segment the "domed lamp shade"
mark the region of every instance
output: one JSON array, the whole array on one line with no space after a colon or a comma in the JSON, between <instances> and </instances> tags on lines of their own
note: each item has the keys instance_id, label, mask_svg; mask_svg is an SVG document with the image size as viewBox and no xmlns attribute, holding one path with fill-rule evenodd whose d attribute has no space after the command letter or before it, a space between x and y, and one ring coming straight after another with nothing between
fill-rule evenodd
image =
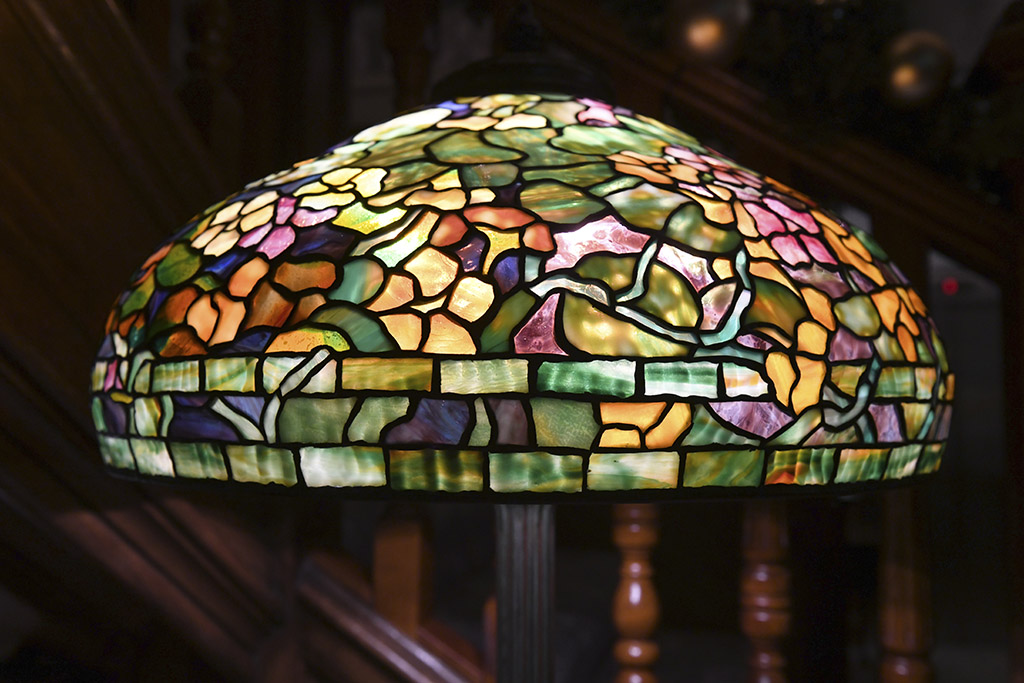
<instances>
[{"instance_id":1,"label":"domed lamp shade","mask_svg":"<svg viewBox=\"0 0 1024 683\"><path fill-rule=\"evenodd\" d=\"M953 383L941 341L921 299L871 237L778 182L735 164L672 126L598 101L555 94L498 94L444 101L368 128L321 156L260 180L201 213L147 258L113 308L92 374L92 408L104 463L118 473L167 480L463 500L670 499L710 495L847 491L922 477L938 469L949 425Z\"/></svg>"}]
</instances>

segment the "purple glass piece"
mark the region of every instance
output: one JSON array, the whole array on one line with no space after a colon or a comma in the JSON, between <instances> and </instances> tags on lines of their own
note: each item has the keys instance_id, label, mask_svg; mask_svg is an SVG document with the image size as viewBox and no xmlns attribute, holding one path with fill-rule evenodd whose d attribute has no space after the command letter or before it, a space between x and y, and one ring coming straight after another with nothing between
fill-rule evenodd
<instances>
[{"instance_id":1,"label":"purple glass piece","mask_svg":"<svg viewBox=\"0 0 1024 683\"><path fill-rule=\"evenodd\" d=\"M308 254L321 254L333 258L339 259L345 256L353 240L352 233L342 232L327 225L322 225L300 231L297 236L291 253L297 256Z\"/></svg>"},{"instance_id":2,"label":"purple glass piece","mask_svg":"<svg viewBox=\"0 0 1024 683\"><path fill-rule=\"evenodd\" d=\"M457 113L463 113L470 109L470 105L449 100L445 102L441 103L435 106L442 108L445 108Z\"/></svg>"},{"instance_id":3,"label":"purple glass piece","mask_svg":"<svg viewBox=\"0 0 1024 683\"><path fill-rule=\"evenodd\" d=\"M292 197L284 197L279 200L275 211L274 222L277 224L282 224L288 221L295 209L296 198Z\"/></svg>"},{"instance_id":4,"label":"purple glass piece","mask_svg":"<svg viewBox=\"0 0 1024 683\"><path fill-rule=\"evenodd\" d=\"M273 226L269 222L243 235L237 244L242 247L248 247L259 243L270 231Z\"/></svg>"},{"instance_id":5,"label":"purple glass piece","mask_svg":"<svg viewBox=\"0 0 1024 683\"><path fill-rule=\"evenodd\" d=\"M233 340L222 347L218 347L222 353L248 353L262 351L268 346L269 342L275 331L262 329L256 329L247 331L239 335Z\"/></svg>"},{"instance_id":6,"label":"purple glass piece","mask_svg":"<svg viewBox=\"0 0 1024 683\"><path fill-rule=\"evenodd\" d=\"M518 284L520 275L520 257L516 255L509 255L500 259L494 269L493 274L502 292L506 293Z\"/></svg>"},{"instance_id":7,"label":"purple glass piece","mask_svg":"<svg viewBox=\"0 0 1024 683\"><path fill-rule=\"evenodd\" d=\"M707 405L719 417L727 423L750 434L754 434L762 438L768 438L792 422L794 418L783 411L772 402L748 401L729 401L725 402L711 402Z\"/></svg>"},{"instance_id":8,"label":"purple glass piece","mask_svg":"<svg viewBox=\"0 0 1024 683\"><path fill-rule=\"evenodd\" d=\"M628 253L638 253L649 240L649 236L635 231L623 225L611 216L607 216L599 220L584 224L574 230L557 233L553 236L557 247L556 253L549 258L545 266L545 273L562 268L570 268L586 255L597 252Z\"/></svg>"},{"instance_id":9,"label":"purple glass piece","mask_svg":"<svg viewBox=\"0 0 1024 683\"><path fill-rule=\"evenodd\" d=\"M109 433L116 434L127 434L127 409L126 405L112 400L109 395L105 395L100 396L103 417Z\"/></svg>"},{"instance_id":10,"label":"purple glass piece","mask_svg":"<svg viewBox=\"0 0 1024 683\"><path fill-rule=\"evenodd\" d=\"M568 355L558 345L555 338L555 319L558 303L561 297L559 292L548 297L541 306L518 332L514 339L516 353L533 354L547 354Z\"/></svg>"},{"instance_id":11,"label":"purple glass piece","mask_svg":"<svg viewBox=\"0 0 1024 683\"><path fill-rule=\"evenodd\" d=\"M240 438L233 426L222 417L211 410L205 408L180 405L176 396L174 414L168 426L168 437L173 438L236 441Z\"/></svg>"},{"instance_id":12,"label":"purple glass piece","mask_svg":"<svg viewBox=\"0 0 1024 683\"><path fill-rule=\"evenodd\" d=\"M772 341L755 334L745 334L738 336L736 341L740 344L746 347L759 350L770 350L775 347L776 344Z\"/></svg>"},{"instance_id":13,"label":"purple glass piece","mask_svg":"<svg viewBox=\"0 0 1024 683\"><path fill-rule=\"evenodd\" d=\"M804 234L800 234L800 238L813 260L821 263L825 263L835 265L836 261L826 247L818 238Z\"/></svg>"},{"instance_id":14,"label":"purple glass piece","mask_svg":"<svg viewBox=\"0 0 1024 683\"><path fill-rule=\"evenodd\" d=\"M466 402L455 400L425 398L420 400L414 415L409 421L396 425L386 433L385 442L389 444L410 444L455 445L460 443L469 423L470 409Z\"/></svg>"},{"instance_id":15,"label":"purple glass piece","mask_svg":"<svg viewBox=\"0 0 1024 683\"><path fill-rule=\"evenodd\" d=\"M291 218L291 223L297 227L310 227L327 221L333 219L337 214L339 210L335 207L331 207L316 211L299 208Z\"/></svg>"},{"instance_id":16,"label":"purple glass piece","mask_svg":"<svg viewBox=\"0 0 1024 683\"><path fill-rule=\"evenodd\" d=\"M477 272L480 268L481 256L485 242L481 237L475 235L469 239L468 243L458 249L457 253L462 263L464 272Z\"/></svg>"},{"instance_id":17,"label":"purple glass piece","mask_svg":"<svg viewBox=\"0 0 1024 683\"><path fill-rule=\"evenodd\" d=\"M826 269L817 264L813 264L809 267L794 268L784 264L782 266L786 273L795 281L809 285L827 294L834 299L844 296L850 292L850 287L839 274Z\"/></svg>"},{"instance_id":18,"label":"purple glass piece","mask_svg":"<svg viewBox=\"0 0 1024 683\"><path fill-rule=\"evenodd\" d=\"M952 407L947 405L940 408L940 414L934 419L933 424L934 436L930 437L934 440L943 441L948 439L952 414Z\"/></svg>"},{"instance_id":19,"label":"purple glass piece","mask_svg":"<svg viewBox=\"0 0 1024 683\"><path fill-rule=\"evenodd\" d=\"M97 354L98 358L102 359L113 358L115 355L112 336L108 333L104 338L100 348Z\"/></svg>"},{"instance_id":20,"label":"purple glass piece","mask_svg":"<svg viewBox=\"0 0 1024 683\"><path fill-rule=\"evenodd\" d=\"M850 268L849 271L851 278L861 292L870 292L876 289L877 287L873 281L866 277L859 271L854 268Z\"/></svg>"},{"instance_id":21,"label":"purple glass piece","mask_svg":"<svg viewBox=\"0 0 1024 683\"><path fill-rule=\"evenodd\" d=\"M784 234L782 235L777 235L770 240L771 245L776 252L790 265L796 265L806 263L811 263L811 259L800 245L795 236L791 234Z\"/></svg>"},{"instance_id":22,"label":"purple glass piece","mask_svg":"<svg viewBox=\"0 0 1024 683\"><path fill-rule=\"evenodd\" d=\"M658 260L684 276L698 292L715 280L709 272L707 259L690 254L686 251L664 243L660 248L658 254Z\"/></svg>"},{"instance_id":23,"label":"purple glass piece","mask_svg":"<svg viewBox=\"0 0 1024 683\"><path fill-rule=\"evenodd\" d=\"M820 229L816 222L811 215L805 212L796 210L784 203L776 199L768 197L764 200L764 204L780 216L791 221L808 232L814 234L820 233Z\"/></svg>"},{"instance_id":24,"label":"purple glass piece","mask_svg":"<svg viewBox=\"0 0 1024 683\"><path fill-rule=\"evenodd\" d=\"M786 232L784 225L777 215L767 210L758 204L750 202L745 202L744 206L754 219L758 232L764 236L768 236L774 233L782 233Z\"/></svg>"},{"instance_id":25,"label":"purple glass piece","mask_svg":"<svg viewBox=\"0 0 1024 683\"><path fill-rule=\"evenodd\" d=\"M521 401L514 399L504 399L488 398L487 401L495 417L494 422L497 427L497 437L495 443L503 445L526 445L528 432L526 414Z\"/></svg>"},{"instance_id":26,"label":"purple glass piece","mask_svg":"<svg viewBox=\"0 0 1024 683\"><path fill-rule=\"evenodd\" d=\"M903 442L904 439L901 433L899 419L895 405L889 404L873 404L868 407L876 428L877 440L882 443L890 443Z\"/></svg>"},{"instance_id":27,"label":"purple glass piece","mask_svg":"<svg viewBox=\"0 0 1024 683\"><path fill-rule=\"evenodd\" d=\"M833 337L829 350L829 360L833 362L872 358L873 350L870 344L866 341L858 338L846 329L839 326Z\"/></svg>"},{"instance_id":28,"label":"purple glass piece","mask_svg":"<svg viewBox=\"0 0 1024 683\"><path fill-rule=\"evenodd\" d=\"M263 410L266 401L266 397L256 396L224 396L223 399L226 403L250 419L256 424L260 424Z\"/></svg>"},{"instance_id":29,"label":"purple glass piece","mask_svg":"<svg viewBox=\"0 0 1024 683\"><path fill-rule=\"evenodd\" d=\"M267 255L270 259L274 259L286 250L293 242L295 238L295 232L291 227L285 226L279 226L272 231L259 246L257 250Z\"/></svg>"},{"instance_id":30,"label":"purple glass piece","mask_svg":"<svg viewBox=\"0 0 1024 683\"><path fill-rule=\"evenodd\" d=\"M118 377L117 370L118 362L112 362L107 368L106 375L104 379L103 387L104 391L109 391L113 388Z\"/></svg>"}]
</instances>

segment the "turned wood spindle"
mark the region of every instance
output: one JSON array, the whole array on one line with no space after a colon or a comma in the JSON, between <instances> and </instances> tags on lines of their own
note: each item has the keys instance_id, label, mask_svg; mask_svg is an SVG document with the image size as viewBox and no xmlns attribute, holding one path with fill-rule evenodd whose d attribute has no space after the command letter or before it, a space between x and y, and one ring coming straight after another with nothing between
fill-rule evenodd
<instances>
[{"instance_id":1,"label":"turned wood spindle","mask_svg":"<svg viewBox=\"0 0 1024 683\"><path fill-rule=\"evenodd\" d=\"M420 625L429 614L432 597L432 558L429 527L424 511L415 505L392 504L378 522L374 537L373 584L374 608L403 632L415 639Z\"/></svg>"},{"instance_id":2,"label":"turned wood spindle","mask_svg":"<svg viewBox=\"0 0 1024 683\"><path fill-rule=\"evenodd\" d=\"M745 508L743 535L743 556L744 564L741 581L741 626L751 645L749 680L761 683L778 683L786 681L786 658L783 650L790 630L790 571L787 563L789 542L785 507L781 501L750 501Z\"/></svg>"},{"instance_id":3,"label":"turned wood spindle","mask_svg":"<svg viewBox=\"0 0 1024 683\"><path fill-rule=\"evenodd\" d=\"M882 653L880 676L881 683L926 683L932 680L933 674L929 658L931 642L930 584L928 572L926 547L923 541L923 520L920 512L919 496L915 490L887 491L884 500L880 577L880 605L879 610Z\"/></svg>"},{"instance_id":4,"label":"turned wood spindle","mask_svg":"<svg viewBox=\"0 0 1024 683\"><path fill-rule=\"evenodd\" d=\"M614 654L620 668L615 683L657 683L652 668L658 657L658 647L653 637L659 618L659 603L652 579L653 569L650 560L650 553L657 540L657 508L651 504L619 504L614 506L613 540L622 555L621 576L613 601L613 617L620 636L614 648Z\"/></svg>"}]
</instances>

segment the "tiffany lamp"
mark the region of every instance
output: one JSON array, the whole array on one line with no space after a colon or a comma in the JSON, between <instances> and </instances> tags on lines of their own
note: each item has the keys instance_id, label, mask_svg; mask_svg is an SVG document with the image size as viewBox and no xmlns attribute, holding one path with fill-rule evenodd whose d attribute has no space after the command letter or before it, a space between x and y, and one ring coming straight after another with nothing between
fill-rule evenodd
<instances>
[{"instance_id":1,"label":"tiffany lamp","mask_svg":"<svg viewBox=\"0 0 1024 683\"><path fill-rule=\"evenodd\" d=\"M546 609L546 580L522 569L521 554L550 546L550 502L577 500L660 501L698 497L806 493L837 494L921 478L937 470L948 431L953 384L942 345L922 300L872 238L790 188L728 160L677 129L602 101L562 94L498 94L444 100L369 128L323 154L260 180L200 213L146 259L112 309L92 376L92 408L104 463L117 473L180 482L206 480L242 486L458 501L487 499L499 503L502 586L520 580L515 606L498 597L502 624L523 618L518 631L499 628L499 642L543 638L543 613L532 623L521 610Z\"/></svg>"}]
</instances>

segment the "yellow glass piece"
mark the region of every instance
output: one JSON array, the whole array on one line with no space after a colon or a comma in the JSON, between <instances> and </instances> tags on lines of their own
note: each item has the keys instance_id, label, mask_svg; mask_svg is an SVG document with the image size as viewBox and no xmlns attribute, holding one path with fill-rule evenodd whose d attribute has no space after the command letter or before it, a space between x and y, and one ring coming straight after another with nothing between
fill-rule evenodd
<instances>
[{"instance_id":1,"label":"yellow glass piece","mask_svg":"<svg viewBox=\"0 0 1024 683\"><path fill-rule=\"evenodd\" d=\"M466 205L467 197L465 192L461 189L453 189L437 192L430 190L422 189L412 193L406 200L406 203L410 205L428 205L444 211L455 211L461 209Z\"/></svg>"},{"instance_id":2,"label":"yellow glass piece","mask_svg":"<svg viewBox=\"0 0 1024 683\"><path fill-rule=\"evenodd\" d=\"M789 406L791 391L797 377L788 355L781 352L771 352L766 359L766 370L774 388L777 400L780 404Z\"/></svg>"},{"instance_id":3,"label":"yellow glass piece","mask_svg":"<svg viewBox=\"0 0 1024 683\"><path fill-rule=\"evenodd\" d=\"M727 188L714 184L708 184L706 187L714 194L724 201L729 201L733 199L734 193Z\"/></svg>"},{"instance_id":4,"label":"yellow glass piece","mask_svg":"<svg viewBox=\"0 0 1024 683\"><path fill-rule=\"evenodd\" d=\"M779 256L771 247L767 240L759 239L755 240L745 240L745 246L748 253L753 259L762 259L779 260Z\"/></svg>"},{"instance_id":5,"label":"yellow glass piece","mask_svg":"<svg viewBox=\"0 0 1024 683\"><path fill-rule=\"evenodd\" d=\"M823 233L830 245L839 257L841 261L858 269L876 284L882 286L886 284L884 278L879 269L872 264L862 258L856 253L848 248L846 244L836 233L827 230Z\"/></svg>"},{"instance_id":6,"label":"yellow glass piece","mask_svg":"<svg viewBox=\"0 0 1024 683\"><path fill-rule=\"evenodd\" d=\"M364 170L360 168L347 167L331 171L321 177L321 182L336 186L344 185L353 179L353 178Z\"/></svg>"},{"instance_id":7,"label":"yellow glass piece","mask_svg":"<svg viewBox=\"0 0 1024 683\"><path fill-rule=\"evenodd\" d=\"M457 169L452 169L437 176L430 181L431 187L436 191L441 191L461 187Z\"/></svg>"},{"instance_id":8,"label":"yellow glass piece","mask_svg":"<svg viewBox=\"0 0 1024 683\"><path fill-rule=\"evenodd\" d=\"M866 366L862 365L836 365L831 368L831 380L840 391L850 396L855 395L858 384Z\"/></svg>"},{"instance_id":9,"label":"yellow glass piece","mask_svg":"<svg viewBox=\"0 0 1024 683\"><path fill-rule=\"evenodd\" d=\"M634 357L638 356L655 357L689 355L689 347L650 333L627 321L616 318L594 307L588 299L566 294L564 320L573 322L563 324L566 339L580 351L600 356Z\"/></svg>"},{"instance_id":10,"label":"yellow glass piece","mask_svg":"<svg viewBox=\"0 0 1024 683\"><path fill-rule=\"evenodd\" d=\"M494 291L493 286L473 276L466 276L459 280L451 296L448 306L449 310L465 320L474 321L480 318L488 309L494 301Z\"/></svg>"},{"instance_id":11,"label":"yellow glass piece","mask_svg":"<svg viewBox=\"0 0 1024 683\"><path fill-rule=\"evenodd\" d=\"M410 307L415 310L424 313L435 310L443 306L445 302L445 296L440 296L424 303L410 305Z\"/></svg>"},{"instance_id":12,"label":"yellow glass piece","mask_svg":"<svg viewBox=\"0 0 1024 683\"><path fill-rule=\"evenodd\" d=\"M367 307L371 311L384 311L398 307L412 300L414 294L412 277L397 273L389 275L383 290Z\"/></svg>"},{"instance_id":13,"label":"yellow glass piece","mask_svg":"<svg viewBox=\"0 0 1024 683\"><path fill-rule=\"evenodd\" d=\"M402 218L407 213L404 208L398 207L382 212L371 211L357 202L342 210L332 222L337 225L353 229L365 234L370 234L384 227L390 226Z\"/></svg>"},{"instance_id":14,"label":"yellow glass piece","mask_svg":"<svg viewBox=\"0 0 1024 683\"><path fill-rule=\"evenodd\" d=\"M671 448L691 425L692 415L690 405L685 403L676 403L671 405L659 422L646 433L645 439L645 446L650 449Z\"/></svg>"},{"instance_id":15,"label":"yellow glass piece","mask_svg":"<svg viewBox=\"0 0 1024 683\"><path fill-rule=\"evenodd\" d=\"M885 328L891 332L894 332L900 307L900 300L896 292L890 289L875 291L870 295L873 303Z\"/></svg>"},{"instance_id":16,"label":"yellow glass piece","mask_svg":"<svg viewBox=\"0 0 1024 683\"><path fill-rule=\"evenodd\" d=\"M277 199L278 195L276 191L270 190L264 192L248 201L242 208L240 212L243 216L263 208L272 203Z\"/></svg>"},{"instance_id":17,"label":"yellow glass piece","mask_svg":"<svg viewBox=\"0 0 1024 683\"><path fill-rule=\"evenodd\" d=\"M355 199L355 195L350 192L343 192L337 193L333 192L324 194L310 195L303 196L298 203L298 207L314 210L320 210L332 207L346 206L352 203Z\"/></svg>"},{"instance_id":18,"label":"yellow glass piece","mask_svg":"<svg viewBox=\"0 0 1024 683\"><path fill-rule=\"evenodd\" d=\"M434 313L430 318L430 325L428 338L423 348L424 352L429 353L459 355L471 355L477 352L475 343L467 330L441 313Z\"/></svg>"},{"instance_id":19,"label":"yellow glass piece","mask_svg":"<svg viewBox=\"0 0 1024 683\"><path fill-rule=\"evenodd\" d=\"M272 220L274 212L274 207L270 204L241 217L239 227L243 232L247 232L253 229L264 225ZM276 193L263 193L268 194L276 195Z\"/></svg>"},{"instance_id":20,"label":"yellow glass piece","mask_svg":"<svg viewBox=\"0 0 1024 683\"><path fill-rule=\"evenodd\" d=\"M817 321L830 331L836 330L835 319L830 300L824 293L812 287L804 287L800 290L810 313Z\"/></svg>"},{"instance_id":21,"label":"yellow glass piece","mask_svg":"<svg viewBox=\"0 0 1024 683\"><path fill-rule=\"evenodd\" d=\"M682 193L690 197L701 205L704 211L705 217L708 221L720 224L725 224L732 223L735 219L731 204L727 202L717 200L713 200L693 192L683 190Z\"/></svg>"},{"instance_id":22,"label":"yellow glass piece","mask_svg":"<svg viewBox=\"0 0 1024 683\"><path fill-rule=\"evenodd\" d=\"M436 128L458 128L476 131L483 130L496 124L499 120L489 116L470 116L459 119L448 119L440 122Z\"/></svg>"},{"instance_id":23,"label":"yellow glass piece","mask_svg":"<svg viewBox=\"0 0 1024 683\"><path fill-rule=\"evenodd\" d=\"M319 181L315 181L304 185L294 192L295 196L300 197L308 195L316 195L328 192L331 188L327 185ZM347 184L345 189L351 189L351 184Z\"/></svg>"},{"instance_id":24,"label":"yellow glass piece","mask_svg":"<svg viewBox=\"0 0 1024 683\"><path fill-rule=\"evenodd\" d=\"M469 204L487 204L493 201L496 197L495 193L490 188L473 188L470 193Z\"/></svg>"},{"instance_id":25,"label":"yellow glass piece","mask_svg":"<svg viewBox=\"0 0 1024 683\"><path fill-rule=\"evenodd\" d=\"M212 225L222 224L237 219L241 210L245 203L241 201L237 201L222 208L213 216Z\"/></svg>"},{"instance_id":26,"label":"yellow glass piece","mask_svg":"<svg viewBox=\"0 0 1024 683\"><path fill-rule=\"evenodd\" d=\"M384 169L380 168L370 168L365 170L352 180L358 193L364 198L368 198L377 194L382 190L382 182L388 172Z\"/></svg>"},{"instance_id":27,"label":"yellow glass piece","mask_svg":"<svg viewBox=\"0 0 1024 683\"><path fill-rule=\"evenodd\" d=\"M367 200L367 205L377 208L383 208L394 204L401 200L415 191L429 187L429 183L425 181L409 186L403 187L391 192L375 195Z\"/></svg>"},{"instance_id":28,"label":"yellow glass piece","mask_svg":"<svg viewBox=\"0 0 1024 683\"><path fill-rule=\"evenodd\" d=\"M422 322L419 316L411 313L403 313L381 316L380 320L384 323L388 331L402 350L414 350L418 349L422 336Z\"/></svg>"},{"instance_id":29,"label":"yellow glass piece","mask_svg":"<svg viewBox=\"0 0 1024 683\"><path fill-rule=\"evenodd\" d=\"M733 207L736 217L737 223L737 227L740 233L746 237L756 239L760 239L761 235L757 230L753 218L739 200L733 201Z\"/></svg>"},{"instance_id":30,"label":"yellow glass piece","mask_svg":"<svg viewBox=\"0 0 1024 683\"><path fill-rule=\"evenodd\" d=\"M699 182L699 173L697 169L684 164L670 164L666 174L673 179L687 183L695 183Z\"/></svg>"},{"instance_id":31,"label":"yellow glass piece","mask_svg":"<svg viewBox=\"0 0 1024 683\"><path fill-rule=\"evenodd\" d=\"M719 278L723 280L731 278L734 274L734 270L731 260L726 258L718 258L713 261L712 265L712 269Z\"/></svg>"},{"instance_id":32,"label":"yellow glass piece","mask_svg":"<svg viewBox=\"0 0 1024 683\"><path fill-rule=\"evenodd\" d=\"M873 262L873 257L861 241L852 235L850 235L842 238L843 242L855 253L867 262Z\"/></svg>"},{"instance_id":33,"label":"yellow glass piece","mask_svg":"<svg viewBox=\"0 0 1024 683\"><path fill-rule=\"evenodd\" d=\"M804 321L797 327L797 346L799 351L812 355L820 356L824 354L826 350L828 338L828 333L822 325L812 321Z\"/></svg>"},{"instance_id":34,"label":"yellow glass piece","mask_svg":"<svg viewBox=\"0 0 1024 683\"><path fill-rule=\"evenodd\" d=\"M338 351L344 351L349 349L349 344L340 332L333 330L307 329L297 329L278 334L267 348L267 353L282 352L304 352L323 346L327 346Z\"/></svg>"},{"instance_id":35,"label":"yellow glass piece","mask_svg":"<svg viewBox=\"0 0 1024 683\"><path fill-rule=\"evenodd\" d=\"M641 448L641 436L639 430L635 429L609 428L602 432L599 443L599 447L604 448L632 448L637 449Z\"/></svg>"},{"instance_id":36,"label":"yellow glass piece","mask_svg":"<svg viewBox=\"0 0 1024 683\"><path fill-rule=\"evenodd\" d=\"M911 288L908 292L908 296L911 302L911 306L910 307L913 312L919 315L923 316L927 315L927 307L916 291Z\"/></svg>"},{"instance_id":37,"label":"yellow glass piece","mask_svg":"<svg viewBox=\"0 0 1024 683\"><path fill-rule=\"evenodd\" d=\"M899 322L906 325L911 334L916 336L920 335L920 329L917 322L912 313L912 305L909 301L909 296L906 295L906 290L902 288L896 290L900 295L900 297L904 304L901 308L898 318Z\"/></svg>"},{"instance_id":38,"label":"yellow glass piece","mask_svg":"<svg viewBox=\"0 0 1024 683\"><path fill-rule=\"evenodd\" d=\"M632 175L642 178L650 182L664 184L671 181L666 175L645 165L637 164L634 160L630 159L627 161L615 164L615 170L620 173Z\"/></svg>"},{"instance_id":39,"label":"yellow glass piece","mask_svg":"<svg viewBox=\"0 0 1024 683\"><path fill-rule=\"evenodd\" d=\"M523 242L525 246L536 251L547 252L554 251L555 247L548 226L542 223L536 223L526 228L523 235Z\"/></svg>"},{"instance_id":40,"label":"yellow glass piece","mask_svg":"<svg viewBox=\"0 0 1024 683\"><path fill-rule=\"evenodd\" d=\"M393 391L402 390L427 391L431 389L433 374L433 361L428 358L372 358L351 357L342 359L342 390L374 390Z\"/></svg>"},{"instance_id":41,"label":"yellow glass piece","mask_svg":"<svg viewBox=\"0 0 1024 683\"><path fill-rule=\"evenodd\" d=\"M828 231L841 236L847 235L848 231L840 224L828 215L817 209L812 209L811 213L818 223Z\"/></svg>"},{"instance_id":42,"label":"yellow glass piece","mask_svg":"<svg viewBox=\"0 0 1024 683\"><path fill-rule=\"evenodd\" d=\"M520 245L520 236L518 232L505 231L481 225L477 225L478 228L488 240L489 244L484 261L483 268L483 272L490 273L491 266L498 257L506 251L518 248Z\"/></svg>"},{"instance_id":43,"label":"yellow glass piece","mask_svg":"<svg viewBox=\"0 0 1024 683\"><path fill-rule=\"evenodd\" d=\"M246 307L243 302L233 300L221 292L216 292L214 299L214 303L219 312L217 323L212 336L209 340L210 345L227 342L234 339L247 311Z\"/></svg>"},{"instance_id":44,"label":"yellow glass piece","mask_svg":"<svg viewBox=\"0 0 1024 683\"><path fill-rule=\"evenodd\" d=\"M226 252L234 246L241 237L240 233L232 229L228 229L221 232L203 249L204 255L213 256L219 256Z\"/></svg>"},{"instance_id":45,"label":"yellow glass piece","mask_svg":"<svg viewBox=\"0 0 1024 683\"><path fill-rule=\"evenodd\" d=\"M505 130L517 128L544 128L547 124L547 120L543 116L532 114L518 113L500 120L495 126L495 130Z\"/></svg>"},{"instance_id":46,"label":"yellow glass piece","mask_svg":"<svg viewBox=\"0 0 1024 683\"><path fill-rule=\"evenodd\" d=\"M405 270L413 274L419 283L422 293L428 297L433 297L445 290L454 280L458 270L458 265L452 258L432 247L425 247L403 265Z\"/></svg>"},{"instance_id":47,"label":"yellow glass piece","mask_svg":"<svg viewBox=\"0 0 1024 683\"><path fill-rule=\"evenodd\" d=\"M600 404L600 416L603 424L622 424L633 425L645 431L655 424L664 411L667 404L663 402L643 403L618 402L606 402Z\"/></svg>"},{"instance_id":48,"label":"yellow glass piece","mask_svg":"<svg viewBox=\"0 0 1024 683\"><path fill-rule=\"evenodd\" d=\"M898 326L896 334L899 345L903 352L905 357L908 362L917 362L918 356L913 336L906 326Z\"/></svg>"},{"instance_id":49,"label":"yellow glass piece","mask_svg":"<svg viewBox=\"0 0 1024 683\"><path fill-rule=\"evenodd\" d=\"M796 360L799 371L799 379L793 389L792 394L792 406L795 413L800 414L807 408L816 404L820 401L822 384L824 380L826 371L825 361L808 358L803 356L797 356Z\"/></svg>"},{"instance_id":50,"label":"yellow glass piece","mask_svg":"<svg viewBox=\"0 0 1024 683\"><path fill-rule=\"evenodd\" d=\"M947 401L951 401L954 399L955 387L955 376L951 374L946 376L946 394L945 398Z\"/></svg>"},{"instance_id":51,"label":"yellow glass piece","mask_svg":"<svg viewBox=\"0 0 1024 683\"><path fill-rule=\"evenodd\" d=\"M795 293L799 293L796 287L790 279L779 268L776 264L764 261L756 261L751 263L748 268L750 274L755 276L774 281L785 286Z\"/></svg>"},{"instance_id":52,"label":"yellow glass piece","mask_svg":"<svg viewBox=\"0 0 1024 683\"><path fill-rule=\"evenodd\" d=\"M439 107L421 110L401 115L379 124L370 127L362 131L352 138L354 142L370 142L380 140L387 140L415 133L426 129L449 117L452 111Z\"/></svg>"},{"instance_id":53,"label":"yellow glass piece","mask_svg":"<svg viewBox=\"0 0 1024 683\"><path fill-rule=\"evenodd\" d=\"M217 323L217 309L213 308L213 304L209 294L204 294L193 302L185 316L185 320L196 332L196 336L204 341L209 341L213 334L213 330Z\"/></svg>"}]
</instances>

